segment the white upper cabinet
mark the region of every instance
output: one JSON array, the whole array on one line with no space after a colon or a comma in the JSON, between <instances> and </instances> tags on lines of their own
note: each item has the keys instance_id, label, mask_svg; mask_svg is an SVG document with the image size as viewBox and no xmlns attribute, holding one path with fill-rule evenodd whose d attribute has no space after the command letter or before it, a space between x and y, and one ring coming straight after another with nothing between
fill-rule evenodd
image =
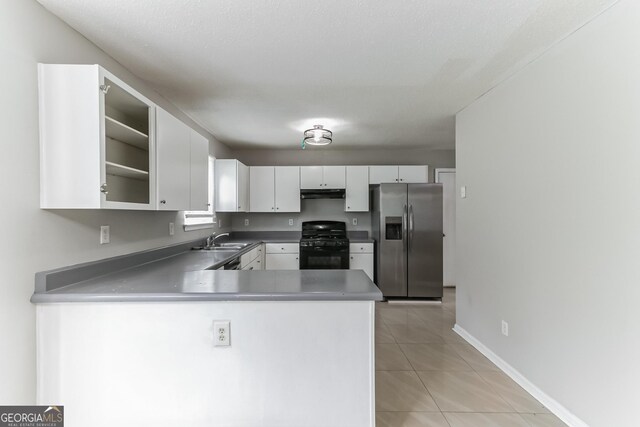
<instances>
[{"instance_id":1,"label":"white upper cabinet","mask_svg":"<svg viewBox=\"0 0 640 427\"><path fill-rule=\"evenodd\" d=\"M369 184L393 183L398 182L398 166L369 166Z\"/></svg>"},{"instance_id":2,"label":"white upper cabinet","mask_svg":"<svg viewBox=\"0 0 640 427\"><path fill-rule=\"evenodd\" d=\"M38 64L39 95L41 208L50 209L155 209L155 104L125 83L98 65L80 65Z\"/></svg>"},{"instance_id":3,"label":"white upper cabinet","mask_svg":"<svg viewBox=\"0 0 640 427\"><path fill-rule=\"evenodd\" d=\"M301 212L300 186L300 168L296 166L281 166L279 167L275 167L275 202L276 212Z\"/></svg>"},{"instance_id":4,"label":"white upper cabinet","mask_svg":"<svg viewBox=\"0 0 640 427\"><path fill-rule=\"evenodd\" d=\"M324 188L323 171L323 166L300 166L300 189L317 189Z\"/></svg>"},{"instance_id":5,"label":"white upper cabinet","mask_svg":"<svg viewBox=\"0 0 640 427\"><path fill-rule=\"evenodd\" d=\"M428 166L424 165L419 165L415 166L398 166L398 172L399 182L404 183L428 183Z\"/></svg>"},{"instance_id":6,"label":"white upper cabinet","mask_svg":"<svg viewBox=\"0 0 640 427\"><path fill-rule=\"evenodd\" d=\"M324 187L322 188L329 189L345 189L346 185L346 166L323 166Z\"/></svg>"},{"instance_id":7,"label":"white upper cabinet","mask_svg":"<svg viewBox=\"0 0 640 427\"><path fill-rule=\"evenodd\" d=\"M369 166L346 166L346 186L345 211L352 212L362 212L369 211Z\"/></svg>"},{"instance_id":8,"label":"white upper cabinet","mask_svg":"<svg viewBox=\"0 0 640 427\"><path fill-rule=\"evenodd\" d=\"M209 140L194 130L191 130L190 135L190 205L189 210L194 211L209 211Z\"/></svg>"},{"instance_id":9,"label":"white upper cabinet","mask_svg":"<svg viewBox=\"0 0 640 427\"><path fill-rule=\"evenodd\" d=\"M300 169L300 185L301 189L345 189L345 166L302 166Z\"/></svg>"},{"instance_id":10,"label":"white upper cabinet","mask_svg":"<svg viewBox=\"0 0 640 427\"><path fill-rule=\"evenodd\" d=\"M215 160L215 207L217 212L244 212L248 211L248 198L249 170L247 166L234 159Z\"/></svg>"},{"instance_id":11,"label":"white upper cabinet","mask_svg":"<svg viewBox=\"0 0 640 427\"><path fill-rule=\"evenodd\" d=\"M369 166L369 184L394 183L428 183L428 166L424 165L400 166L383 166Z\"/></svg>"},{"instance_id":12,"label":"white upper cabinet","mask_svg":"<svg viewBox=\"0 0 640 427\"><path fill-rule=\"evenodd\" d=\"M161 108L156 107L157 169L158 178L157 185L157 192L158 210L167 210L174 211L191 209L190 191L184 191L190 188L191 174L191 129L185 124Z\"/></svg>"},{"instance_id":13,"label":"white upper cabinet","mask_svg":"<svg viewBox=\"0 0 640 427\"><path fill-rule=\"evenodd\" d=\"M275 212L275 167L269 166L259 166L257 167L250 167L250 212Z\"/></svg>"},{"instance_id":14,"label":"white upper cabinet","mask_svg":"<svg viewBox=\"0 0 640 427\"><path fill-rule=\"evenodd\" d=\"M257 167L250 167L250 212L300 212L300 168L295 166L287 167L282 167L261 166Z\"/></svg>"}]
</instances>

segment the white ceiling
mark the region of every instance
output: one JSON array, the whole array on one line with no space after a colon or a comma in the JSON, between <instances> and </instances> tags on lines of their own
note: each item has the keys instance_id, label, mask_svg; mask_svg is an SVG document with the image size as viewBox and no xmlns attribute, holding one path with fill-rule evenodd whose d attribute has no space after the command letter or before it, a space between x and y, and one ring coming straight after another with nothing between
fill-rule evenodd
<instances>
[{"instance_id":1,"label":"white ceiling","mask_svg":"<svg viewBox=\"0 0 640 427\"><path fill-rule=\"evenodd\" d=\"M613 0L37 0L165 96L222 141L233 147L299 147L303 130L317 123L334 130L334 148L372 146L454 148L454 114L552 45L617 1Z\"/></svg>"}]
</instances>

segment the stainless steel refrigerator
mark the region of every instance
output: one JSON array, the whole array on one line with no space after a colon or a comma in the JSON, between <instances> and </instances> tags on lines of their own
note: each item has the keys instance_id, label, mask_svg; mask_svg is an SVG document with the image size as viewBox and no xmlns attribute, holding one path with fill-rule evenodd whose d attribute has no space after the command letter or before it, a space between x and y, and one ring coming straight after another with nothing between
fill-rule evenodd
<instances>
[{"instance_id":1,"label":"stainless steel refrigerator","mask_svg":"<svg viewBox=\"0 0 640 427\"><path fill-rule=\"evenodd\" d=\"M371 187L372 197L372 232L377 244L376 259L376 283L385 297L408 297L443 298L443 201L442 184L379 184Z\"/></svg>"}]
</instances>

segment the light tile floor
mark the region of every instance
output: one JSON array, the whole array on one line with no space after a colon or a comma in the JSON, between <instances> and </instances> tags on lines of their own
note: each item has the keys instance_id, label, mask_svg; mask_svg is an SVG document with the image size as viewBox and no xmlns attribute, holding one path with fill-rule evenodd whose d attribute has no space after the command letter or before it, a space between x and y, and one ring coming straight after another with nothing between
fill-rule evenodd
<instances>
[{"instance_id":1,"label":"light tile floor","mask_svg":"<svg viewBox=\"0 0 640 427\"><path fill-rule=\"evenodd\" d=\"M547 427L566 426L561 421L480 353L451 330L455 323L455 290L446 288L442 304L399 304L377 303L376 311L376 426L381 427L508 427L514 426L532 427Z\"/></svg>"}]
</instances>

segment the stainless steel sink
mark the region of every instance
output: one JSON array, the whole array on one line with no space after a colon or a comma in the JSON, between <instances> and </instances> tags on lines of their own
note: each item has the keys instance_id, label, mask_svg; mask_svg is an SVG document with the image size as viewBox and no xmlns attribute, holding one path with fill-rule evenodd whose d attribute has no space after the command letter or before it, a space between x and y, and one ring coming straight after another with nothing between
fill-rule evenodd
<instances>
[{"instance_id":1,"label":"stainless steel sink","mask_svg":"<svg viewBox=\"0 0 640 427\"><path fill-rule=\"evenodd\" d=\"M221 243L211 247L205 246L196 247L192 248L193 250L216 251L237 251L245 248L252 243L242 243L224 242L226 243Z\"/></svg>"},{"instance_id":2,"label":"stainless steel sink","mask_svg":"<svg viewBox=\"0 0 640 427\"><path fill-rule=\"evenodd\" d=\"M243 249L244 248L250 245L252 243L225 242L224 243L220 243L216 245L216 247L225 248Z\"/></svg>"}]
</instances>

